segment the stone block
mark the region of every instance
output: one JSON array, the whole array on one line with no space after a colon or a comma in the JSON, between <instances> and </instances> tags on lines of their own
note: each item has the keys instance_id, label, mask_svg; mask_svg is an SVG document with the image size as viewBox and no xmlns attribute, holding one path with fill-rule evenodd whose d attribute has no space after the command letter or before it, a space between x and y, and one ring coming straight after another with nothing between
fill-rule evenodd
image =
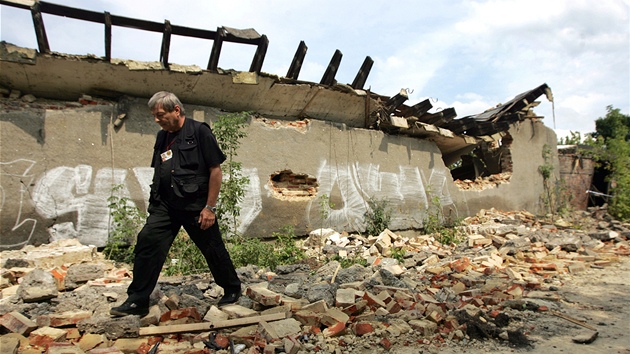
<instances>
[{"instance_id":1,"label":"stone block","mask_svg":"<svg viewBox=\"0 0 630 354\"><path fill-rule=\"evenodd\" d=\"M67 311L62 313L53 313L46 315L38 316L36 320L38 326L41 327L47 326L54 327L61 327L72 326L85 319L92 317L92 311Z\"/></svg>"},{"instance_id":2,"label":"stone block","mask_svg":"<svg viewBox=\"0 0 630 354\"><path fill-rule=\"evenodd\" d=\"M341 288L336 290L335 305L338 307L344 308L350 306L355 303L355 295L356 291L354 289L346 288Z\"/></svg>"},{"instance_id":3,"label":"stone block","mask_svg":"<svg viewBox=\"0 0 630 354\"><path fill-rule=\"evenodd\" d=\"M42 327L32 331L29 335L29 344L33 346L46 347L52 343L62 341L66 339L66 331L64 330L51 327Z\"/></svg>"},{"instance_id":4,"label":"stone block","mask_svg":"<svg viewBox=\"0 0 630 354\"><path fill-rule=\"evenodd\" d=\"M95 348L108 340L103 334L98 334L86 333L79 339L78 344L81 349L85 351L88 351Z\"/></svg>"},{"instance_id":5,"label":"stone block","mask_svg":"<svg viewBox=\"0 0 630 354\"><path fill-rule=\"evenodd\" d=\"M296 354L302 349L302 345L301 344L297 339L292 336L290 336L283 338L284 353L288 354Z\"/></svg>"},{"instance_id":6,"label":"stone block","mask_svg":"<svg viewBox=\"0 0 630 354\"><path fill-rule=\"evenodd\" d=\"M424 337L431 337L436 332L437 328L437 324L433 322L427 320L421 319L416 320L412 320L408 322L409 326L419 333Z\"/></svg>"},{"instance_id":7,"label":"stone block","mask_svg":"<svg viewBox=\"0 0 630 354\"><path fill-rule=\"evenodd\" d=\"M302 310L306 310L314 312L323 314L324 313L328 310L328 306L325 300L320 300L307 305L302 307Z\"/></svg>"},{"instance_id":8,"label":"stone block","mask_svg":"<svg viewBox=\"0 0 630 354\"><path fill-rule=\"evenodd\" d=\"M230 318L242 318L256 316L258 315L258 312L243 306L235 304L221 306L221 310L226 313L227 313Z\"/></svg>"},{"instance_id":9,"label":"stone block","mask_svg":"<svg viewBox=\"0 0 630 354\"><path fill-rule=\"evenodd\" d=\"M301 310L296 312L293 316L301 323L306 326L320 326L321 324L322 313L318 313L308 310Z\"/></svg>"},{"instance_id":10,"label":"stone block","mask_svg":"<svg viewBox=\"0 0 630 354\"><path fill-rule=\"evenodd\" d=\"M85 354L85 352L78 346L72 343L66 342L54 342L49 345L47 349L46 354Z\"/></svg>"},{"instance_id":11,"label":"stone block","mask_svg":"<svg viewBox=\"0 0 630 354\"><path fill-rule=\"evenodd\" d=\"M363 298L363 299L367 301L367 305L372 308L382 308L386 307L386 304L379 298L375 295L367 291L365 291Z\"/></svg>"},{"instance_id":12,"label":"stone block","mask_svg":"<svg viewBox=\"0 0 630 354\"><path fill-rule=\"evenodd\" d=\"M38 327L35 321L33 321L27 317L17 311L13 311L0 317L0 325L4 327L10 331L14 333L18 333L23 335L27 335Z\"/></svg>"},{"instance_id":13,"label":"stone block","mask_svg":"<svg viewBox=\"0 0 630 354\"><path fill-rule=\"evenodd\" d=\"M348 322L349 318L350 317L338 308L334 307L336 308L331 308L326 311L323 315L321 320L322 324L326 325L327 326L331 326L339 322L343 322L344 323Z\"/></svg>"},{"instance_id":14,"label":"stone block","mask_svg":"<svg viewBox=\"0 0 630 354\"><path fill-rule=\"evenodd\" d=\"M248 287L246 290L246 295L251 299L265 306L276 306L281 304L281 294L277 293L265 288L257 287Z\"/></svg>"},{"instance_id":15,"label":"stone block","mask_svg":"<svg viewBox=\"0 0 630 354\"><path fill-rule=\"evenodd\" d=\"M22 281L18 288L17 295L25 302L37 302L51 299L58 296L58 292L57 283L51 273L41 269L37 268L22 278Z\"/></svg>"}]
</instances>

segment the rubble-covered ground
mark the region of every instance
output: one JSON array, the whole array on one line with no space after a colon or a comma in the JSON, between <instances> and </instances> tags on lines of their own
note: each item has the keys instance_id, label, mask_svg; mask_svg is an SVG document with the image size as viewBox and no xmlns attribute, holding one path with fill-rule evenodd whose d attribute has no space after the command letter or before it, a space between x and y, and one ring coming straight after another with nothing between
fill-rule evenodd
<instances>
[{"instance_id":1,"label":"rubble-covered ground","mask_svg":"<svg viewBox=\"0 0 630 354\"><path fill-rule=\"evenodd\" d=\"M94 247L81 245L72 239L1 253L0 353L227 353L526 353L630 353L630 276L630 224L612 220L603 208L594 208L563 219L538 218L527 212L503 212L488 209L466 219L459 228L464 241L456 245L441 245L434 236L415 231L393 232L387 230L377 236L350 235L326 229L313 231L302 243L309 257L305 263L278 267L274 272L251 265L237 270L243 282L243 295L237 304L216 307L222 292L209 274L181 277L162 277L153 295L150 314L141 319L136 316L112 318L108 309L122 302L132 275L128 267L107 262ZM343 268L337 260L360 258L367 260L367 266L356 264Z\"/></svg>"}]
</instances>

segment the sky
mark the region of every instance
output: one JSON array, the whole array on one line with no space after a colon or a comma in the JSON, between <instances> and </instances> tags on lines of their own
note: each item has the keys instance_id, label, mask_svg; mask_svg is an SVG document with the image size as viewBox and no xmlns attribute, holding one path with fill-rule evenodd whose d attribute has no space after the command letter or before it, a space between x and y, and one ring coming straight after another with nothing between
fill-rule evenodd
<instances>
[{"instance_id":1,"label":"sky","mask_svg":"<svg viewBox=\"0 0 630 354\"><path fill-rule=\"evenodd\" d=\"M534 110L560 138L571 131L583 134L595 131L595 119L605 116L607 106L611 105L630 115L630 0L489 0L485 1L453 0L430 1L422 0L344 0L234 0L226 1L204 0L48 0L53 3L121 16L195 28L213 30L223 26L241 29L252 28L268 37L270 42L261 71L285 77L300 41L304 41L308 49L300 74L299 80L319 82L336 49L344 55L336 77L337 82L351 84L367 55L375 61L365 86L380 95L393 96L403 89L408 92L407 106L430 98L436 110L454 107L458 118L480 113L544 83L551 87L554 98L553 104L543 96L538 99L541 103ZM59 53L104 55L104 25L44 14L43 18L51 50ZM114 27L112 31L112 57L145 61L158 61L162 36L158 33ZM19 46L38 48L29 11L0 5L0 39ZM170 63L207 67L213 41L172 36L169 58ZM256 47L224 42L219 63L220 68L248 71Z\"/></svg>"}]
</instances>

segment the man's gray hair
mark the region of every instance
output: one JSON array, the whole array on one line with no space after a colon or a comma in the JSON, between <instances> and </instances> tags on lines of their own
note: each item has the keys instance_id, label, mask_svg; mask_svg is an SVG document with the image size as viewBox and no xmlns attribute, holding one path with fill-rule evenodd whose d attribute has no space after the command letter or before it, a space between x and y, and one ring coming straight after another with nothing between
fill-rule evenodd
<instances>
[{"instance_id":1,"label":"man's gray hair","mask_svg":"<svg viewBox=\"0 0 630 354\"><path fill-rule=\"evenodd\" d=\"M176 95L170 92L165 91L161 91L156 93L152 96L148 102L148 106L150 110L161 106L166 112L171 112L175 110L175 106L180 106L180 111L182 116L185 116L185 110L181 102Z\"/></svg>"}]
</instances>

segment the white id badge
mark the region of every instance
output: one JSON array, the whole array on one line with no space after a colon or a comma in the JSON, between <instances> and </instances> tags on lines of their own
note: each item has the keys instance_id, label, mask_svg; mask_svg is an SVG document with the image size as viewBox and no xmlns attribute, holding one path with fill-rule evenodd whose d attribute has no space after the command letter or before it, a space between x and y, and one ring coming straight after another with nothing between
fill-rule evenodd
<instances>
[{"instance_id":1,"label":"white id badge","mask_svg":"<svg viewBox=\"0 0 630 354\"><path fill-rule=\"evenodd\" d=\"M172 158L173 156L172 150L168 149L170 150L168 150L160 155L162 160L162 162L166 161Z\"/></svg>"}]
</instances>

